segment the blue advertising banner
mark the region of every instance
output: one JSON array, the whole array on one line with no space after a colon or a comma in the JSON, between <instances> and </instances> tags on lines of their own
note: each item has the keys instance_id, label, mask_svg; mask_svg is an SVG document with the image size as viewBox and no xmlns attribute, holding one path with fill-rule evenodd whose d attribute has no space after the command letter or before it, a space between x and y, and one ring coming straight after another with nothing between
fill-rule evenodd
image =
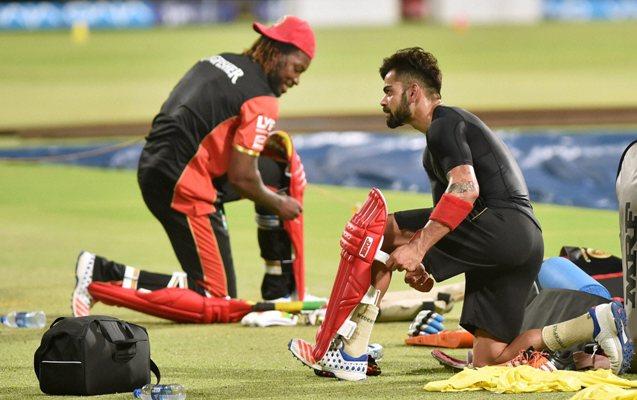
<instances>
[{"instance_id":1,"label":"blue advertising banner","mask_svg":"<svg viewBox=\"0 0 637 400\"><path fill-rule=\"evenodd\" d=\"M85 24L90 28L108 29L127 28L145 28L157 25L175 26L235 21L247 9L259 21L273 21L286 12L281 0L264 0L245 2L230 0L117 0L103 1L51 1L29 2L0 2L0 30L37 30L69 28L78 23Z\"/></svg>"},{"instance_id":2,"label":"blue advertising banner","mask_svg":"<svg viewBox=\"0 0 637 400\"><path fill-rule=\"evenodd\" d=\"M88 1L50 2L16 2L0 4L0 29L11 30L31 30L68 28L77 23L87 24L91 28L138 28L154 26L156 19L156 13L153 3L149 1L130 1L102 1L96 2Z\"/></svg>"},{"instance_id":3,"label":"blue advertising banner","mask_svg":"<svg viewBox=\"0 0 637 400\"><path fill-rule=\"evenodd\" d=\"M622 152L637 136L637 132L588 134L563 132L531 133L520 134L511 132L498 131L518 162L525 177L532 201L604 209L617 209L615 190L616 173ZM427 142L422 134L375 134L360 132L327 132L308 135L298 135L294 137L295 146L302 158L308 182L335 185L365 187L421 192L429 192L431 187L422 165L422 154ZM0 149L0 160L15 159L114 168L136 168L142 146L139 140L136 144L107 144L78 147L35 147L12 149Z\"/></svg>"},{"instance_id":4,"label":"blue advertising banner","mask_svg":"<svg viewBox=\"0 0 637 400\"><path fill-rule=\"evenodd\" d=\"M637 19L637 0L544 0L543 4L544 18L551 20L616 20Z\"/></svg>"}]
</instances>

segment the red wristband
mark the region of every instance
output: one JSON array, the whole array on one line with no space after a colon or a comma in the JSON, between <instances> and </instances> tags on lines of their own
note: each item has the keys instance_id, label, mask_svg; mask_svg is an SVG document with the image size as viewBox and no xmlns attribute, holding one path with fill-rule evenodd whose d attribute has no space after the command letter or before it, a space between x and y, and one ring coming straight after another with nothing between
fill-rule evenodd
<instances>
[{"instance_id":1,"label":"red wristband","mask_svg":"<svg viewBox=\"0 0 637 400\"><path fill-rule=\"evenodd\" d=\"M447 193L445 193L435 207L429 219L440 223L448 227L449 229L454 230L469 214L473 210L473 205L469 202Z\"/></svg>"}]
</instances>

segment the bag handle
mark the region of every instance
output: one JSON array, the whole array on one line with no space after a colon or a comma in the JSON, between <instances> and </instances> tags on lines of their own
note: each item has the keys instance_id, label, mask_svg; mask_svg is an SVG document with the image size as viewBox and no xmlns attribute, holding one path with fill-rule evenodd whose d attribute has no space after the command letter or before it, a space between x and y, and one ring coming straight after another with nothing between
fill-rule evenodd
<instances>
[{"instance_id":1,"label":"bag handle","mask_svg":"<svg viewBox=\"0 0 637 400\"><path fill-rule=\"evenodd\" d=\"M116 349L111 356L115 362L126 363L136 356L136 343L140 341L140 339L135 338L130 326L125 322L118 320L96 320L105 339L115 345Z\"/></svg>"},{"instance_id":2,"label":"bag handle","mask_svg":"<svg viewBox=\"0 0 637 400\"><path fill-rule=\"evenodd\" d=\"M66 319L68 317L58 317L58 318L54 320L51 324L49 328L51 328L57 323L62 320Z\"/></svg>"},{"instance_id":3,"label":"bag handle","mask_svg":"<svg viewBox=\"0 0 637 400\"><path fill-rule=\"evenodd\" d=\"M157 383L155 384L159 384L161 377L160 371L158 367L155 362L151 359L150 360L150 369L153 373L157 379Z\"/></svg>"},{"instance_id":4,"label":"bag handle","mask_svg":"<svg viewBox=\"0 0 637 400\"><path fill-rule=\"evenodd\" d=\"M123 321L113 320L97 320L98 323L105 338L112 343L116 345L127 345L134 344L140 341L140 339L135 338L129 325Z\"/></svg>"}]
</instances>

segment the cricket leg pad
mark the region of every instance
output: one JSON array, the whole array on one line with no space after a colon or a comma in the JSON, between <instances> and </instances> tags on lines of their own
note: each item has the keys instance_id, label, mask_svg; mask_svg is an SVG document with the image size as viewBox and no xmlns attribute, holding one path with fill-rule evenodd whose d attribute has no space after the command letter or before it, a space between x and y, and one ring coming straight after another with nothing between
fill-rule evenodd
<instances>
[{"instance_id":1,"label":"cricket leg pad","mask_svg":"<svg viewBox=\"0 0 637 400\"><path fill-rule=\"evenodd\" d=\"M272 131L264 145L261 156L272 158L275 161L287 163L286 174L289 178L289 182L287 194L295 199L303 206L304 191L307 184L304 167L300 158L294 147L292 138L286 131ZM287 232L294 254L292 265L292 269L294 281L294 285L298 300L304 300L306 288L305 283L304 231L304 223L303 214L300 214L296 219L283 221L283 229Z\"/></svg>"},{"instance_id":2,"label":"cricket leg pad","mask_svg":"<svg viewBox=\"0 0 637 400\"><path fill-rule=\"evenodd\" d=\"M340 240L341 250L341 258L326 313L325 319L316 335L316 344L313 349L313 360L320 361L328 350L337 332L345 337L350 336L355 328L348 319L369 290L371 282L371 268L377 249L380 248L387 220L387 206L382 194L376 187L370 191L367 199L358 212L355 213L347 224Z\"/></svg>"},{"instance_id":3,"label":"cricket leg pad","mask_svg":"<svg viewBox=\"0 0 637 400\"><path fill-rule=\"evenodd\" d=\"M178 322L193 323L223 323L239 321L245 315L251 311L251 305L243 300L209 297L205 297L191 290L182 288L166 288L148 292L125 288L108 282L93 282L89 287L89 291L94 298L107 304L132 309L143 313Z\"/></svg>"}]
</instances>

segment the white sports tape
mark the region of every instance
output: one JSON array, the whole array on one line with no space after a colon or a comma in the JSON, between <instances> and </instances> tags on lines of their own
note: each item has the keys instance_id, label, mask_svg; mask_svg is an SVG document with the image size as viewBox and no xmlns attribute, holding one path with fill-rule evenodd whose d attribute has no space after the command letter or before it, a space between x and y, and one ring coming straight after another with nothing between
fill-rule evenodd
<instances>
[{"instance_id":1,"label":"white sports tape","mask_svg":"<svg viewBox=\"0 0 637 400\"><path fill-rule=\"evenodd\" d=\"M275 215L264 215L258 214L254 217L258 227L262 229L272 229L280 227L281 225L279 217Z\"/></svg>"},{"instance_id":2,"label":"white sports tape","mask_svg":"<svg viewBox=\"0 0 637 400\"><path fill-rule=\"evenodd\" d=\"M265 273L271 275L282 275L282 270L281 263L278 261L266 261L265 269Z\"/></svg>"},{"instance_id":3,"label":"white sports tape","mask_svg":"<svg viewBox=\"0 0 637 400\"><path fill-rule=\"evenodd\" d=\"M374 286L370 286L370 287L366 293L363 297L360 302L362 304L374 305L376 306L380 296L380 290L376 289Z\"/></svg>"},{"instance_id":4,"label":"white sports tape","mask_svg":"<svg viewBox=\"0 0 637 400\"><path fill-rule=\"evenodd\" d=\"M123 281L122 282L122 288L136 289L139 276L140 270L130 266L126 266L125 268Z\"/></svg>"}]
</instances>

